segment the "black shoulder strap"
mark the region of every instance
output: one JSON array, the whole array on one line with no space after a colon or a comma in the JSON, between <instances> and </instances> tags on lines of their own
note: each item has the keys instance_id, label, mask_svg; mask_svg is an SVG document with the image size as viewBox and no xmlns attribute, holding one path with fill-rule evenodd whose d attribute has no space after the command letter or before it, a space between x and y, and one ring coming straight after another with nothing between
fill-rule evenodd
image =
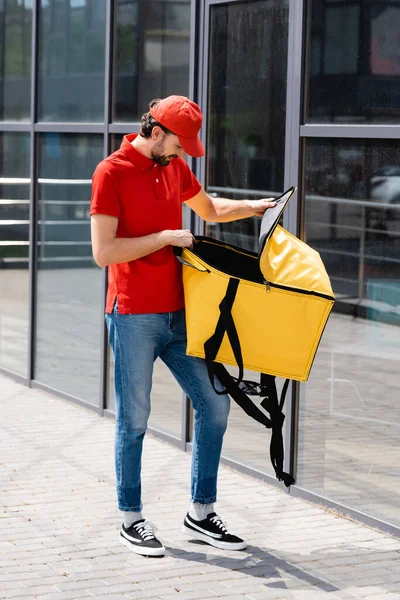
<instances>
[{"instance_id":1,"label":"black shoulder strap","mask_svg":"<svg viewBox=\"0 0 400 600\"><path fill-rule=\"evenodd\" d=\"M240 280L236 278L230 278L226 293L219 306L220 314L214 333L204 344L205 358L207 365L209 377L212 385L217 394L225 394L226 390L219 391L215 388L214 381L214 375L213 364L221 345L226 332L232 348L236 362L239 368L239 372L238 381L240 382L243 378L243 362L240 344L237 332L231 312L236 295Z\"/></svg>"},{"instance_id":2,"label":"black shoulder strap","mask_svg":"<svg viewBox=\"0 0 400 600\"><path fill-rule=\"evenodd\" d=\"M285 416L282 412L290 379L286 379L282 389L281 395L279 403L276 386L275 377L270 375L261 374L261 394L266 396L261 402L261 406L270 414L272 425L272 433L270 447L270 458L278 479L283 480L286 486L292 485L295 481L292 475L283 472L284 452L282 430L285 418Z\"/></svg>"},{"instance_id":3,"label":"black shoulder strap","mask_svg":"<svg viewBox=\"0 0 400 600\"><path fill-rule=\"evenodd\" d=\"M278 480L284 482L287 487L296 482L290 474L283 472L283 462L284 456L282 430L285 417L282 412L289 381L285 382L279 403L274 376L261 374L260 395L266 396L260 405L269 413L270 418L256 406L241 387L243 376L243 361L239 338L231 312L240 280L235 278L230 278L226 294L219 306L220 314L214 334L204 343L205 358L211 383L218 394L228 393L232 398L247 414L267 428L272 428L272 433L270 447L270 457ZM239 370L239 376L236 381L223 365L215 361L225 333L227 333ZM216 390L214 379L216 375L224 388L223 392Z\"/></svg>"}]
</instances>

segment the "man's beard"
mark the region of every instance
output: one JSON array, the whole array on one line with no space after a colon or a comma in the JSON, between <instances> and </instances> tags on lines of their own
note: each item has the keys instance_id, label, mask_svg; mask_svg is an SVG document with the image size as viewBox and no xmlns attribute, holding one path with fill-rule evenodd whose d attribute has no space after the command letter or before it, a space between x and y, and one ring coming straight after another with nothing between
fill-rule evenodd
<instances>
[{"instance_id":1,"label":"man's beard","mask_svg":"<svg viewBox=\"0 0 400 600\"><path fill-rule=\"evenodd\" d=\"M171 155L167 155L163 154L165 146L163 139L155 144L152 150L151 154L152 160L158 164L163 167L168 166L173 158L177 158L177 154Z\"/></svg>"}]
</instances>

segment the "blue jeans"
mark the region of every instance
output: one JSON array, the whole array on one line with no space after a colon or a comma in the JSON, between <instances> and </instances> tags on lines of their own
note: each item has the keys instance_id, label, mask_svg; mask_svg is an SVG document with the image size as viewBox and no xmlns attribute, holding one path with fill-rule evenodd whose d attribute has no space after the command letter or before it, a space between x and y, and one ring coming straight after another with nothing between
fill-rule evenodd
<instances>
[{"instance_id":1,"label":"blue jeans","mask_svg":"<svg viewBox=\"0 0 400 600\"><path fill-rule=\"evenodd\" d=\"M150 411L150 399L154 361L159 357L168 367L192 403L195 413L192 459L191 501L205 504L215 502L217 489L217 476L224 433L226 429L230 405L229 396L216 394L210 383L205 361L199 358L186 355L186 331L184 311L150 314L118 314L117 306L112 314L106 314L110 345L113 351L115 363L115 385L116 419L115 454L116 482L119 509L123 511L138 511L142 510L141 489L141 468L142 446Z\"/></svg>"}]
</instances>

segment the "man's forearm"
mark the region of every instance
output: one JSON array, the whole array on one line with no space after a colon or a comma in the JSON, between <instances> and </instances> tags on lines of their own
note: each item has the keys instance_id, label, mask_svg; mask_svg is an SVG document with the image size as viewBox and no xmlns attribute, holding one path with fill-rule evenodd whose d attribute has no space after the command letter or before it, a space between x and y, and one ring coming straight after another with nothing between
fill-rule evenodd
<instances>
[{"instance_id":1,"label":"man's forearm","mask_svg":"<svg viewBox=\"0 0 400 600\"><path fill-rule=\"evenodd\" d=\"M163 231L141 237L133 238L115 238L107 244L103 246L96 259L97 264L102 268L111 264L119 264L135 260L152 253L170 244L168 235L169 231Z\"/></svg>"},{"instance_id":2,"label":"man's forearm","mask_svg":"<svg viewBox=\"0 0 400 600\"><path fill-rule=\"evenodd\" d=\"M210 222L228 222L240 219L248 218L254 216L262 216L268 208L273 208L276 204L274 198L264 198L257 200L235 200L224 198L216 198L210 195L202 188L198 194L185 203L204 220Z\"/></svg>"},{"instance_id":3,"label":"man's forearm","mask_svg":"<svg viewBox=\"0 0 400 600\"><path fill-rule=\"evenodd\" d=\"M207 220L213 222L227 222L247 218L254 216L254 210L249 204L249 200L246 199L242 200L235 200L223 198L216 198L212 197L212 206L213 208L208 217Z\"/></svg>"}]
</instances>

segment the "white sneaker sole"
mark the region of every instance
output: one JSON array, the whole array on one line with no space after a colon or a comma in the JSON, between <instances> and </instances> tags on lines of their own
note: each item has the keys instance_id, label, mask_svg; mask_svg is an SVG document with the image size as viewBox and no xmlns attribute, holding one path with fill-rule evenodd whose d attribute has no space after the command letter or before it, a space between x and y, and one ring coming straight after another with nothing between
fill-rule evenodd
<instances>
[{"instance_id":1,"label":"white sneaker sole","mask_svg":"<svg viewBox=\"0 0 400 600\"><path fill-rule=\"evenodd\" d=\"M231 543L217 540L204 534L195 531L183 525L182 528L182 532L188 535L192 539L205 542L211 545L220 549L229 550L243 550L247 547L247 543L244 541L236 543Z\"/></svg>"},{"instance_id":2,"label":"white sneaker sole","mask_svg":"<svg viewBox=\"0 0 400 600\"><path fill-rule=\"evenodd\" d=\"M121 535L119 537L120 543L124 545L132 551L137 554L145 556L165 556L165 548L163 547L159 548L155 548L141 547L131 542Z\"/></svg>"}]
</instances>

